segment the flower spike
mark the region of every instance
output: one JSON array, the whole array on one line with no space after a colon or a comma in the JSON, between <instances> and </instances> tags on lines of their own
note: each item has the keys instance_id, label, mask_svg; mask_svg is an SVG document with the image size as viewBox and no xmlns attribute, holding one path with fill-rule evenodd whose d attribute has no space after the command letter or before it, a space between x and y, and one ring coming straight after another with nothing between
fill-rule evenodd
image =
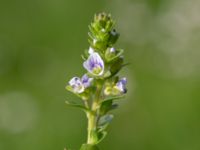
<instances>
[{"instance_id":1,"label":"flower spike","mask_svg":"<svg viewBox=\"0 0 200 150\"><path fill-rule=\"evenodd\" d=\"M119 37L119 34L114 28L115 21L112 18L110 14L103 13L99 13L94 16L94 20L89 26L89 49L85 51L84 55L82 55L84 60L83 65L87 72L81 78L77 77L74 77L70 80L66 89L73 93L82 99L83 104L72 103L66 102L67 105L79 108L85 112L87 117L88 122L87 135L87 141L81 146L80 150L100 150L97 146L107 135L107 127L111 122L113 118L113 115L109 113L112 110L117 108L116 100L123 98L127 92L127 81L126 77L119 79L118 73L124 65L124 59L123 54L124 50L116 48L114 45Z\"/></svg>"}]
</instances>

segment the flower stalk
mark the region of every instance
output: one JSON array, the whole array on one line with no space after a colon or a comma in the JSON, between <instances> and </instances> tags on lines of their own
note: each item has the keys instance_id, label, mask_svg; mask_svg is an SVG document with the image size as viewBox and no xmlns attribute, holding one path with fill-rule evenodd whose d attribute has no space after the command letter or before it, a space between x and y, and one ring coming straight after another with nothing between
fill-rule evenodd
<instances>
[{"instance_id":1,"label":"flower stalk","mask_svg":"<svg viewBox=\"0 0 200 150\"><path fill-rule=\"evenodd\" d=\"M110 14L100 13L95 16L93 21L89 27L89 38L88 40L90 44L89 48L82 57L84 59L83 66L86 69L87 73L80 78L78 77L74 77L70 80L68 86L67 84L66 89L82 99L83 104L71 103L67 101L66 104L74 107L79 108L85 112L88 120L87 137L86 143L82 145L80 150L100 150L97 146L105 137L107 134L107 128L114 116L109 112L114 109L119 105L114 101L123 97L127 91L126 85L128 80L125 78L119 78L118 73L122 68L124 64L123 50L115 48L114 45L118 39L119 35L114 28L115 23Z\"/></svg>"},{"instance_id":2,"label":"flower stalk","mask_svg":"<svg viewBox=\"0 0 200 150\"><path fill-rule=\"evenodd\" d=\"M92 112L87 113L88 123L88 131L87 140L87 144L94 145L95 145L96 141L95 136L93 135L93 131L94 133L96 129L97 131L97 128L98 120L100 116L99 112L100 104L99 102L101 101L101 94L102 88L102 84L100 81L97 85L97 87L94 100L92 104L91 109Z\"/></svg>"}]
</instances>

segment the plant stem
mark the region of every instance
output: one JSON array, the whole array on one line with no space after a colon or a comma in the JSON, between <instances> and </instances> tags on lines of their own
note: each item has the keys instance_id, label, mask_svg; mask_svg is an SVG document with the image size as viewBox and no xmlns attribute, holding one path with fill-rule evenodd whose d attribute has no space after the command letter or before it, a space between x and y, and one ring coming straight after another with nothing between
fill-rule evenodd
<instances>
[{"instance_id":1,"label":"plant stem","mask_svg":"<svg viewBox=\"0 0 200 150\"><path fill-rule=\"evenodd\" d=\"M96 128L96 115L92 113L88 113L87 115L88 121L88 131L87 144L89 144L93 145L95 142L95 140L92 133Z\"/></svg>"},{"instance_id":2,"label":"plant stem","mask_svg":"<svg viewBox=\"0 0 200 150\"><path fill-rule=\"evenodd\" d=\"M87 113L88 125L88 131L87 140L87 144L95 145L96 141L96 139L93 133L94 132L96 131L97 127L97 121L99 116L98 112L99 106L99 102L101 97L102 85L104 85L100 82L97 86L96 94L94 99L92 103L91 110L92 111Z\"/></svg>"}]
</instances>

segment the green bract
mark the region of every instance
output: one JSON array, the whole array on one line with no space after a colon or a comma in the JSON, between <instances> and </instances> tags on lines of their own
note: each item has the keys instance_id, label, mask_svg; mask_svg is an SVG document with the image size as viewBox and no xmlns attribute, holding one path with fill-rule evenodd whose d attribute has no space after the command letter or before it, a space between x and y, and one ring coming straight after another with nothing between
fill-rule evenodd
<instances>
[{"instance_id":1,"label":"green bract","mask_svg":"<svg viewBox=\"0 0 200 150\"><path fill-rule=\"evenodd\" d=\"M123 54L124 50L115 48L114 45L119 37L119 35L114 28L115 23L110 14L102 13L94 15L94 19L89 26L89 38L88 40L90 45L88 50L82 55L83 60L83 66L86 70L86 74L82 78L74 77L71 79L66 87L66 89L82 99L82 104L66 101L67 106L75 107L83 110L86 114L88 121L88 130L87 141L82 145L80 150L100 150L96 145L103 140L107 134L106 130L108 126L111 122L114 116L109 112L112 110L117 108L116 100L123 98L127 91L126 86L127 82L126 78L120 78L117 74L122 68L124 66L124 59Z\"/></svg>"}]
</instances>

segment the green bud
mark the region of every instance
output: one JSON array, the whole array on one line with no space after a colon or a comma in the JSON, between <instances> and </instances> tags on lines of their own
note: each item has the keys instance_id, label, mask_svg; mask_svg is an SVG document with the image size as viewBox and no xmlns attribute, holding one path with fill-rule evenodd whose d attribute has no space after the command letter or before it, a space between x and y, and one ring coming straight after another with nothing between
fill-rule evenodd
<instances>
[{"instance_id":1,"label":"green bud","mask_svg":"<svg viewBox=\"0 0 200 150\"><path fill-rule=\"evenodd\" d=\"M111 101L106 101L102 103L100 109L100 113L101 115L105 115L109 110L111 110L113 102Z\"/></svg>"}]
</instances>

